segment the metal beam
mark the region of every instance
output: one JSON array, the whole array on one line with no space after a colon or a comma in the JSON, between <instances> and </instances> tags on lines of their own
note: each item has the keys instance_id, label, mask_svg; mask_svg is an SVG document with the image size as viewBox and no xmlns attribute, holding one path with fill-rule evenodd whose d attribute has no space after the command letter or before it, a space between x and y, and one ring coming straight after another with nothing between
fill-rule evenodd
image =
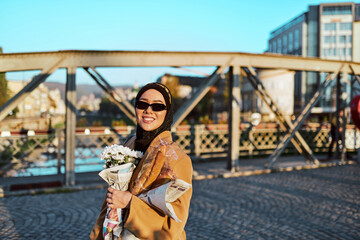
<instances>
[{"instance_id":1,"label":"metal beam","mask_svg":"<svg viewBox=\"0 0 360 240\"><path fill-rule=\"evenodd\" d=\"M60 66L60 68L77 67L140 67L167 66L221 66L228 58L233 58L233 65L246 66L251 65L256 68L280 68L299 71L331 72L341 67L343 63L349 63L343 68L343 72L348 74L352 72L349 66L351 64L356 74L360 74L360 63L354 62L348 62L296 56L273 54L255 54L236 52L166 52L160 51L156 52L144 51L73 51L44 52L30 53L7 53L0 55L0 72L19 71L41 69L45 63L64 56L66 59Z\"/></svg>"},{"instance_id":2,"label":"metal beam","mask_svg":"<svg viewBox=\"0 0 360 240\"><path fill-rule=\"evenodd\" d=\"M233 172L236 171L236 166L238 165L239 155L240 133L240 113L241 109L240 104L241 106L240 83L240 65L235 67L230 67L229 70L229 151L227 169Z\"/></svg>"},{"instance_id":3,"label":"metal beam","mask_svg":"<svg viewBox=\"0 0 360 240\"><path fill-rule=\"evenodd\" d=\"M274 115L281 128L286 131L293 129L293 124L289 119L285 118L280 109L276 103L267 92L261 81L256 77L256 73L250 65L249 67L241 69L245 76L248 76L248 79L258 94ZM291 140L295 148L300 154L304 155L305 159L317 163L318 161L314 155L313 155L312 151L308 145L299 132L295 132L295 138Z\"/></svg>"},{"instance_id":4,"label":"metal beam","mask_svg":"<svg viewBox=\"0 0 360 240\"><path fill-rule=\"evenodd\" d=\"M110 100L117 105L124 114L134 123L136 123L135 114L135 109L128 103L126 99L125 100L120 96L118 95L113 87L94 69L91 69L96 73L94 74L90 72L88 68L84 68L84 69L95 81L110 97ZM128 104L123 104L130 108L127 109L127 108L122 104L126 102Z\"/></svg>"},{"instance_id":5,"label":"metal beam","mask_svg":"<svg viewBox=\"0 0 360 240\"><path fill-rule=\"evenodd\" d=\"M192 97L182 104L182 105L175 113L174 117L174 121L172 125L172 128L176 128L192 110L198 103L207 93L210 89L210 87L216 83L220 78L220 75L224 72L227 67L228 69L228 65L223 65L225 66L218 67L216 71L210 76L208 80L204 82L192 96Z\"/></svg>"},{"instance_id":6,"label":"metal beam","mask_svg":"<svg viewBox=\"0 0 360 240\"><path fill-rule=\"evenodd\" d=\"M287 145L290 141L295 135L295 134L300 128L303 122L309 114L311 111L312 107L314 107L328 86L330 86L332 81L334 77L338 75L341 69L339 69L336 73L330 74L328 76L324 81L319 87L319 88L315 93L311 100L309 102L305 107L302 112L297 118L292 129L290 129L282 139L268 159L266 166L270 169L274 163L278 158L282 152L283 152Z\"/></svg>"},{"instance_id":7,"label":"metal beam","mask_svg":"<svg viewBox=\"0 0 360 240\"><path fill-rule=\"evenodd\" d=\"M65 138L65 186L71 186L75 185L75 157L76 139L75 139L76 121L76 68L67 68L66 95L66 102L65 100L66 108L66 115Z\"/></svg>"},{"instance_id":8,"label":"metal beam","mask_svg":"<svg viewBox=\"0 0 360 240\"><path fill-rule=\"evenodd\" d=\"M135 118L135 109L133 105L128 102L126 98L124 93L120 89L120 94L117 94L116 90L107 82L97 70L93 67L91 69L95 72L106 86L114 92L115 96L117 96L121 101L124 105Z\"/></svg>"},{"instance_id":9,"label":"metal beam","mask_svg":"<svg viewBox=\"0 0 360 240\"><path fill-rule=\"evenodd\" d=\"M355 77L356 78L351 82L351 86L352 85L355 83L355 79L357 80L360 86L360 77L357 75L360 75L360 73L357 73L356 75L356 73L352 65L353 64L349 64L349 68L350 68L352 73Z\"/></svg>"},{"instance_id":10,"label":"metal beam","mask_svg":"<svg viewBox=\"0 0 360 240\"><path fill-rule=\"evenodd\" d=\"M35 89L43 82L45 81L47 77L51 75L59 66L59 64L65 59L63 58L59 60L57 57L55 64L50 65L46 64L45 63L41 69L43 69L41 73L33 77L33 79L21 90L3 105L0 108L0 121L4 119L8 114L11 111L25 98ZM44 66L45 64L45 68L43 68Z\"/></svg>"}]
</instances>

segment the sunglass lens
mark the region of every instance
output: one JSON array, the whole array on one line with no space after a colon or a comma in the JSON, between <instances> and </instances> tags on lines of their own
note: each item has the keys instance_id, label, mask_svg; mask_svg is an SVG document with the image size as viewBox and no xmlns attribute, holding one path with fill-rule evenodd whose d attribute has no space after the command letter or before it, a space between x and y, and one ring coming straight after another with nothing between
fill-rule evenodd
<instances>
[{"instance_id":1,"label":"sunglass lens","mask_svg":"<svg viewBox=\"0 0 360 240\"><path fill-rule=\"evenodd\" d=\"M147 109L149 106L149 104L145 102L139 101L136 103L136 108L140 109L144 110L142 109Z\"/></svg>"},{"instance_id":2,"label":"sunglass lens","mask_svg":"<svg viewBox=\"0 0 360 240\"><path fill-rule=\"evenodd\" d=\"M151 106L154 112L155 111L162 111L166 109L166 106L163 104L155 104L157 103L151 105Z\"/></svg>"}]
</instances>

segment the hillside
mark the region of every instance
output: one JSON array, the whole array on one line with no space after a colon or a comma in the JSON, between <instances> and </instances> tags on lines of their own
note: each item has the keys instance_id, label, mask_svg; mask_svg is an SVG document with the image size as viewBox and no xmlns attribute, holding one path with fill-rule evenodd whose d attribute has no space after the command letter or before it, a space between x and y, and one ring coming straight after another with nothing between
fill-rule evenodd
<instances>
[{"instance_id":1,"label":"hillside","mask_svg":"<svg viewBox=\"0 0 360 240\"><path fill-rule=\"evenodd\" d=\"M96 96L94 97L101 97L104 93L101 88L97 85L91 84L80 84L76 86L77 96L77 100L78 100L84 95L88 95L92 93ZM65 84L60 83L56 82L44 82L44 85L51 90L54 89L58 89L60 90L62 99L65 99ZM125 86L113 86L114 88L123 87Z\"/></svg>"}]
</instances>

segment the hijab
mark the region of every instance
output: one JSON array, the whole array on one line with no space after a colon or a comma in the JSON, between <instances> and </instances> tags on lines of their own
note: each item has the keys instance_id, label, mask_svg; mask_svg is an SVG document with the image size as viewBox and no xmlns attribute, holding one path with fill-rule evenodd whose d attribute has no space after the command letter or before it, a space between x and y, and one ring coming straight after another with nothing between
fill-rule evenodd
<instances>
[{"instance_id":1,"label":"hijab","mask_svg":"<svg viewBox=\"0 0 360 240\"><path fill-rule=\"evenodd\" d=\"M145 153L150 144L153 140L155 138L161 133L165 131L170 131L173 120L173 101L172 96L169 89L165 85L158 83L149 83L140 89L136 97L136 101L138 101L144 92L150 89L154 89L161 93L165 100L166 107L167 112L164 120L162 124L158 128L151 131L146 131L142 129L138 124L136 130L135 150L141 151Z\"/></svg>"}]
</instances>

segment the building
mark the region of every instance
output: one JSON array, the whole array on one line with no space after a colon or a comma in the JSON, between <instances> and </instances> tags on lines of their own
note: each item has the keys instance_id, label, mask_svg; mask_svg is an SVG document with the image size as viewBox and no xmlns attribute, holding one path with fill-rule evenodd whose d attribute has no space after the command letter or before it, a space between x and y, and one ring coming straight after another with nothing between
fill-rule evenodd
<instances>
[{"instance_id":1,"label":"building","mask_svg":"<svg viewBox=\"0 0 360 240\"><path fill-rule=\"evenodd\" d=\"M256 75L258 79L259 79L269 95L279 108L284 116L290 119L294 113L294 99L293 95L294 89L294 78L295 72L282 69L256 69ZM241 91L242 109L241 107L242 115L242 120L249 123L252 113L260 113L262 116L262 121L266 122L275 120L275 117L267 105L262 99L255 91L253 86L245 76L241 76Z\"/></svg>"},{"instance_id":2,"label":"building","mask_svg":"<svg viewBox=\"0 0 360 240\"><path fill-rule=\"evenodd\" d=\"M307 57L317 57L325 59L352 61L360 62L360 3L348 2L342 3L325 3L318 5L310 5L307 12L303 13L271 32L268 44L268 48L267 52L282 54L297 55ZM299 113L305 105L311 98L321 82L325 80L326 74L322 73L308 72L296 72L294 79L294 112ZM335 90L332 88L328 88L317 106L313 108L313 113L328 113L334 111L335 103ZM349 84L342 84L343 90L349 94L351 90Z\"/></svg>"},{"instance_id":3,"label":"building","mask_svg":"<svg viewBox=\"0 0 360 240\"><path fill-rule=\"evenodd\" d=\"M181 76L174 75L167 73L162 76L158 78L157 82L159 82L167 86L168 86L174 97L185 98L187 99L191 97L192 93L199 87L204 80L206 80L206 77Z\"/></svg>"},{"instance_id":4,"label":"building","mask_svg":"<svg viewBox=\"0 0 360 240\"><path fill-rule=\"evenodd\" d=\"M43 116L48 114L53 115L65 115L65 106L64 102L61 98L60 89L50 90L42 83L34 90L22 101L17 106L19 111L16 116L20 118L34 117L38 117ZM11 93L11 97L13 96L26 86L29 82L21 81L8 81L8 87Z\"/></svg>"},{"instance_id":5,"label":"building","mask_svg":"<svg viewBox=\"0 0 360 240\"><path fill-rule=\"evenodd\" d=\"M92 93L88 95L83 95L77 103L77 109L82 110L86 110L91 112L98 111L101 100L100 98L96 98L94 94Z\"/></svg>"}]
</instances>

